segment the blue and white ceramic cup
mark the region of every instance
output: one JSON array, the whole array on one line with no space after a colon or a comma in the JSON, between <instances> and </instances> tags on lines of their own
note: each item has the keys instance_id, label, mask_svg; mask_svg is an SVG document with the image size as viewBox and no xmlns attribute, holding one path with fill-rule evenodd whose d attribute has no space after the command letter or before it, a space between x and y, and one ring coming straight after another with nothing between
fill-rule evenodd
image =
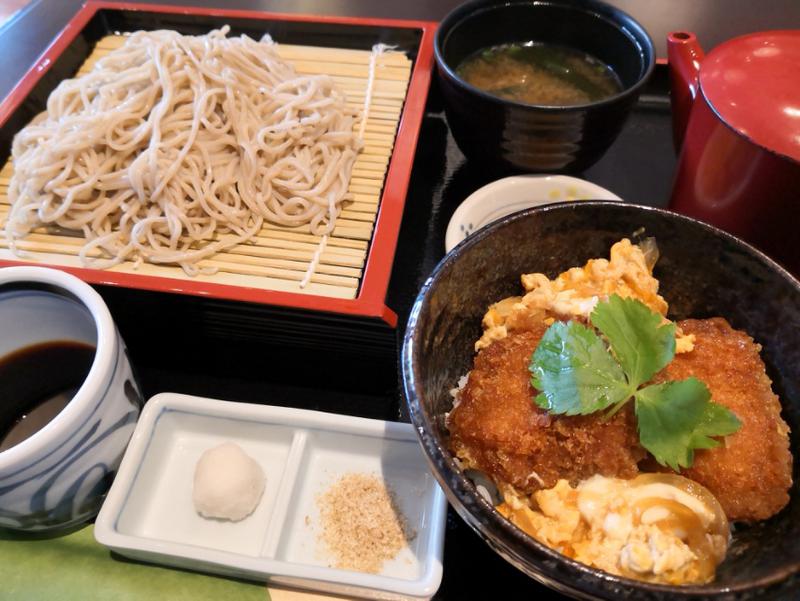
<instances>
[{"instance_id":1,"label":"blue and white ceramic cup","mask_svg":"<svg viewBox=\"0 0 800 601\"><path fill-rule=\"evenodd\" d=\"M0 453L0 528L45 533L67 529L93 518L98 512L132 434L142 405L141 393L133 375L126 348L100 295L76 277L61 271L38 267L11 267L0 269L0 360L24 348L55 341L70 341L96 346L94 357L85 379L66 406L51 420L33 435Z\"/></svg>"}]
</instances>

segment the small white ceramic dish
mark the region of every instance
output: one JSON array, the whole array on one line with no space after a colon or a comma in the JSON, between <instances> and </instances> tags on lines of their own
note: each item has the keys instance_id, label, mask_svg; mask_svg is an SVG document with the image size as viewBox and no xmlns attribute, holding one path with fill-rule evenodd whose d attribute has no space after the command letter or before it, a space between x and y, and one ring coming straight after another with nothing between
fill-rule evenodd
<instances>
[{"instance_id":1,"label":"small white ceramic dish","mask_svg":"<svg viewBox=\"0 0 800 601\"><path fill-rule=\"evenodd\" d=\"M444 529L447 506L444 495L429 470L411 425L288 408L227 402L175 394L161 394L152 398L146 405L112 487L96 521L95 536L100 543L124 555L146 561L344 595L386 599L428 599L435 593L441 582ZM417 536L377 575L327 567L332 562L316 538L320 531L317 497L348 471L381 475L395 494L400 509ZM191 499L195 466L202 452L227 441L235 442L260 464L266 475L265 493L255 511L241 522L206 519L196 513Z\"/></svg>"},{"instance_id":2,"label":"small white ceramic dish","mask_svg":"<svg viewBox=\"0 0 800 601\"><path fill-rule=\"evenodd\" d=\"M483 186L464 200L452 215L446 231L445 248L447 252L480 228L503 217L527 208L558 202L578 200L605 200L622 201L619 197L606 189L585 180L569 176L557 175L540 176L532 175L523 175L504 178Z\"/></svg>"}]
</instances>

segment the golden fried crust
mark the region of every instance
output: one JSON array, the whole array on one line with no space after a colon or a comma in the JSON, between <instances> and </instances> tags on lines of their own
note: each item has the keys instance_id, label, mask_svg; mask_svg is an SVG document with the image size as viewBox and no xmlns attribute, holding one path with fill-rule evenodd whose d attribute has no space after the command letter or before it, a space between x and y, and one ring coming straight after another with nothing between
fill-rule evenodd
<instances>
[{"instance_id":1,"label":"golden fried crust","mask_svg":"<svg viewBox=\"0 0 800 601\"><path fill-rule=\"evenodd\" d=\"M598 474L611 477L632 478L638 474L637 462L645 455L638 442L632 407L627 407L605 422L600 414L570 417L550 416L533 403L535 392L530 382L529 361L547 326L543 324L537 324L526 331L513 332L503 339L494 342L477 355L460 403L450 416L451 448L455 454L500 482L507 482L527 493L554 486L558 479L564 478L574 482Z\"/></svg>"},{"instance_id":2,"label":"golden fried crust","mask_svg":"<svg viewBox=\"0 0 800 601\"><path fill-rule=\"evenodd\" d=\"M792 458L789 448L788 427L781 417L779 398L771 391L771 383L759 354L760 348L746 333L734 330L723 317L703 320L684 320L678 324L686 334L695 334L695 346L693 352L677 355L655 381L678 380L694 376L706 383L714 401L731 409L743 423L741 429L726 440L724 445L714 449L696 451L693 468L682 471L683 475L704 485L717 497L729 519L746 521L766 519L779 511L788 503L791 484Z\"/></svg>"}]
</instances>

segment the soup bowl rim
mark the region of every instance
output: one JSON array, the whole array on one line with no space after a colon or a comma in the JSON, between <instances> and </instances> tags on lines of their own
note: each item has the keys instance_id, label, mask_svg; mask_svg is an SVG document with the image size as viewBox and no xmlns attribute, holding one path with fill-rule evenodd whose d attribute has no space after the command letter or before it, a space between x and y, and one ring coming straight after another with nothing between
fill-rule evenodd
<instances>
[{"instance_id":1,"label":"soup bowl rim","mask_svg":"<svg viewBox=\"0 0 800 601\"><path fill-rule=\"evenodd\" d=\"M502 106L511 106L516 108L558 113L585 110L610 105L639 92L649 79L655 68L655 49L652 39L646 30L629 14L611 5L599 0L587 0L582 4L577 4L568 0L512 0L505 2L497 0L473 0L455 8L441 21L434 38L434 52L436 63L444 74L458 85L485 101ZM455 70L444 58L444 51L449 35L456 26L468 18L473 18L485 12L501 10L520 5L528 5L534 9L540 6L560 6L583 13L593 14L614 26L624 35L635 41L643 49L641 62L647 64L634 84L623 88L616 94L588 103L564 105L555 105L528 103L499 97L483 90L469 83L458 75ZM626 33L617 21L600 12L601 9L620 16L642 39L632 33Z\"/></svg>"}]
</instances>

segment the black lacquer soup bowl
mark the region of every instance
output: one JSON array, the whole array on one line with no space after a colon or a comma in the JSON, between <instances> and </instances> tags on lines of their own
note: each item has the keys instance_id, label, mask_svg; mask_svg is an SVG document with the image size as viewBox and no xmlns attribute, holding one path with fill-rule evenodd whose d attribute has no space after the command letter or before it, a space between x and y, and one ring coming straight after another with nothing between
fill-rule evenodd
<instances>
[{"instance_id":1,"label":"black lacquer soup bowl","mask_svg":"<svg viewBox=\"0 0 800 601\"><path fill-rule=\"evenodd\" d=\"M542 172L573 172L583 170L599 159L616 138L655 65L654 47L649 35L634 19L619 9L595 0L479 0L459 6L441 22L435 38L435 54L448 122L458 146L469 159L515 170ZM623 91L608 98L587 104L571 106L550 106L526 104L493 96L467 83L457 75L456 70L463 60L481 49L504 44L525 43L532 41L564 46L592 55L612 68L621 81Z\"/></svg>"}]
</instances>

